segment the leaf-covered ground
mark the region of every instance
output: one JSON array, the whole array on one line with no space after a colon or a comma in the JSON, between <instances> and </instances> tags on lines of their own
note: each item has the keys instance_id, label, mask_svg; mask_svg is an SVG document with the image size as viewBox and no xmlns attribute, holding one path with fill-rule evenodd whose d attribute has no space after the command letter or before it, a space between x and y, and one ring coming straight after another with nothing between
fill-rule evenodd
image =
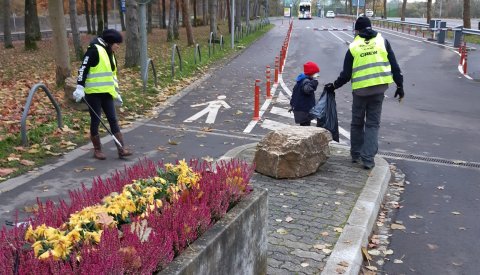
<instances>
[{"instance_id":1,"label":"leaf-covered ground","mask_svg":"<svg viewBox=\"0 0 480 275\"><path fill-rule=\"evenodd\" d=\"M89 139L89 114L71 99L70 92L64 93L64 87L55 87L55 66L52 39L46 39L37 42L38 51L25 51L23 41L14 41L14 49L0 49L0 128L0 182L35 168L50 161L55 157L86 143ZM209 26L194 27L194 36L202 51L202 63L198 66L193 66L193 47L187 47L185 28L181 29L179 40L167 43L165 30L154 29L148 38L148 57L154 61L160 86L155 88L153 84L153 76L150 72L148 89L144 93L139 68L124 68L125 44L116 54L119 66L119 79L124 105L118 109L120 124L124 128L137 119L149 115L154 107L181 89L226 55L233 54L233 50L218 51L208 60L208 48ZM58 129L55 109L46 95L41 89L36 92L27 116L28 146L22 146L20 134L20 122L30 89L37 83L45 84L60 106L64 124L63 129ZM182 50L183 72L176 72L175 79L170 77L170 65L164 62L169 61L173 42ZM75 60L72 41L70 37L69 46L70 50L72 77L76 78L80 61ZM81 39L83 51L95 36L82 33ZM221 23L219 33L228 36L227 26ZM249 44L253 39L244 38L239 42ZM252 36L261 35L262 31Z\"/></svg>"}]
</instances>

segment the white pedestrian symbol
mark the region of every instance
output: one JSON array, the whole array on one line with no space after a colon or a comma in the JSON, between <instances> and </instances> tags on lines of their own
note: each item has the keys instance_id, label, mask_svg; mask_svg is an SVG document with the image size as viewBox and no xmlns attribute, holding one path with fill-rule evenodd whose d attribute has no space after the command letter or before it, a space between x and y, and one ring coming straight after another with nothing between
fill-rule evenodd
<instances>
[{"instance_id":1,"label":"white pedestrian symbol","mask_svg":"<svg viewBox=\"0 0 480 275\"><path fill-rule=\"evenodd\" d=\"M217 96L217 100L207 102L198 104L191 105L191 107L195 107L207 105L204 109L192 116L183 121L186 122L192 122L198 119L208 113L208 114L207 118L205 122L210 124L214 123L219 110L222 106L228 109L231 107L223 100L227 97L223 95Z\"/></svg>"}]
</instances>

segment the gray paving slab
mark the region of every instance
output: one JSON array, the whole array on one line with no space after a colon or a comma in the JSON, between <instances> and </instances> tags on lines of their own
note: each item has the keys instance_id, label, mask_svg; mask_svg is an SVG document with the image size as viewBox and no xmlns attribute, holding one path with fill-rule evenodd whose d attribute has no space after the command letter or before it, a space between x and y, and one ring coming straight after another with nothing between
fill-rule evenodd
<instances>
[{"instance_id":1,"label":"gray paving slab","mask_svg":"<svg viewBox=\"0 0 480 275\"><path fill-rule=\"evenodd\" d=\"M360 165L351 163L348 148L343 146L336 145L331 143L331 155L327 162L315 174L297 179L274 179L255 172L252 181L255 188L267 188L269 192L268 212L268 243L269 247L268 274L338 274L339 269L345 274L358 274L362 263L361 247L366 246L371 229L390 178L390 170L387 162L381 158L376 157L376 167L372 170L365 170ZM252 163L256 148L256 143L240 146L227 152L222 159L240 158Z\"/></svg>"}]
</instances>

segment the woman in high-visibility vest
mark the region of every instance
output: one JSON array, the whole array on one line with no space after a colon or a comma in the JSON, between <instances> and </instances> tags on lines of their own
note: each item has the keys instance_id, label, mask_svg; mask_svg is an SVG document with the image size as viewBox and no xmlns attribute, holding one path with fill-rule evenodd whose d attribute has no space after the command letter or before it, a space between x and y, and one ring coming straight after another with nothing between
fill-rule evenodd
<instances>
[{"instance_id":1,"label":"woman in high-visibility vest","mask_svg":"<svg viewBox=\"0 0 480 275\"><path fill-rule=\"evenodd\" d=\"M103 110L108 120L111 132L122 146L116 144L119 158L123 158L133 153L124 146L123 136L119 127L115 109L115 105L121 106L123 102L119 92L119 87L117 77L117 65L114 52L123 40L121 33L113 29L108 29L103 31L102 35L94 39L90 44L86 52L82 63L78 71L77 87L73 94L77 103L83 99L88 103L91 121L90 122L90 135L94 148L94 158L102 160L106 159L106 155L102 152L99 132L99 128L101 112Z\"/></svg>"},{"instance_id":2,"label":"woman in high-visibility vest","mask_svg":"<svg viewBox=\"0 0 480 275\"><path fill-rule=\"evenodd\" d=\"M378 150L378 133L380 125L382 106L385 92L388 88L388 84L395 82L397 88L394 97L399 97L399 102L404 98L403 84L403 76L392 49L388 41L371 28L371 21L366 17L363 16L358 18L355 24L355 31L356 35L345 56L343 70L335 82L326 84L325 88L332 91L339 88L351 80L353 93L351 131L350 135L351 147L350 151L352 160L355 163L361 160L365 169L372 169L375 165L374 158Z\"/></svg>"}]
</instances>

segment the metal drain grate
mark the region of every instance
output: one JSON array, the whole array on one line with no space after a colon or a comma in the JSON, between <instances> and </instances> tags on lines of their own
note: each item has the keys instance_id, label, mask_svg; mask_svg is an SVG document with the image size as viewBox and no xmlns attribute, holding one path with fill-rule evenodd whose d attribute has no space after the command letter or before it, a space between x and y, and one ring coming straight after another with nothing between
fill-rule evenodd
<instances>
[{"instance_id":1,"label":"metal drain grate","mask_svg":"<svg viewBox=\"0 0 480 275\"><path fill-rule=\"evenodd\" d=\"M452 160L440 158L432 157L421 156L417 155L400 153L392 152L387 152L381 151L383 152L379 152L379 155L388 159L388 158L392 159L399 159L414 160L440 164L447 165L465 167L476 168L480 168L480 163L474 162L470 162L459 160Z\"/></svg>"}]
</instances>

